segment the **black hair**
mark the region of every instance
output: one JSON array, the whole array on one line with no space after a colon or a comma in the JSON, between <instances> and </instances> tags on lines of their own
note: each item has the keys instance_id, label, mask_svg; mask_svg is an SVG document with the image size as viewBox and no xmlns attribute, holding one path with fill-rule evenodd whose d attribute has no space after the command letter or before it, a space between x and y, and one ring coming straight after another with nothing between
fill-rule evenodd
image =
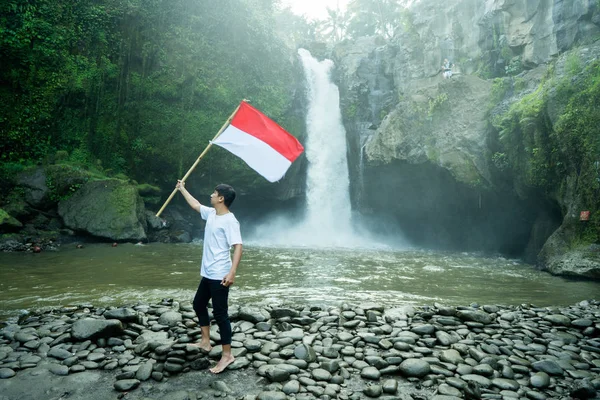
<instances>
[{"instance_id":1,"label":"black hair","mask_svg":"<svg viewBox=\"0 0 600 400\"><path fill-rule=\"evenodd\" d=\"M224 197L224 204L228 209L235 199L236 195L234 188L232 186L225 184L220 184L215 187L215 190L219 195L220 196Z\"/></svg>"}]
</instances>

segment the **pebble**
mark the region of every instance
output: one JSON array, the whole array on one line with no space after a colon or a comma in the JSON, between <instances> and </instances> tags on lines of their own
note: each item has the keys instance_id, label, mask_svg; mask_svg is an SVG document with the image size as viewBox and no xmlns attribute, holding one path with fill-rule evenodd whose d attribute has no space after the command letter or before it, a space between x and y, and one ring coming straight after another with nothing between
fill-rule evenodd
<instances>
[{"instance_id":1,"label":"pebble","mask_svg":"<svg viewBox=\"0 0 600 400\"><path fill-rule=\"evenodd\" d=\"M228 368L232 370L254 369L265 385L255 399L320 398L358 399L366 397L396 396L408 387L424 391L424 397L441 400L465 398L498 399L526 398L536 400L573 396L594 397L600 382L600 304L595 300L567 307L538 308L530 305L508 306L472 304L466 307L449 307L437 304L432 307L411 307L410 313L372 304L336 307L320 306L264 307L245 306L232 309L233 342L232 351L237 359ZM49 363L48 369L55 375L70 375L90 369L115 370L115 391L130 392L151 380L160 382L171 376L193 370L206 370L220 355L223 347L215 344L208 355L190 343L198 342L201 334L191 304L165 300L157 304L147 304L108 309L66 307L47 313L30 313L24 325L13 324L0 328L0 379L10 379L24 369ZM230 382L216 380L203 396L231 397L236 389ZM216 326L211 326L211 341L221 340ZM181 396L188 396L193 392L181 391Z\"/></svg>"}]
</instances>

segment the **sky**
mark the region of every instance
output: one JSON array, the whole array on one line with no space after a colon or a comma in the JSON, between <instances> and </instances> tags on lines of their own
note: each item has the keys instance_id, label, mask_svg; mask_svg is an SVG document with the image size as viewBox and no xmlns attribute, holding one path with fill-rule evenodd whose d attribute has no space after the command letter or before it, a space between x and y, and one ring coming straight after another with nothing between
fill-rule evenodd
<instances>
[{"instance_id":1,"label":"sky","mask_svg":"<svg viewBox=\"0 0 600 400\"><path fill-rule=\"evenodd\" d=\"M341 9L345 9L349 0L283 0L282 5L288 5L295 14L304 15L309 19L325 19L327 15L326 8L328 7L333 9L337 9L338 3Z\"/></svg>"}]
</instances>

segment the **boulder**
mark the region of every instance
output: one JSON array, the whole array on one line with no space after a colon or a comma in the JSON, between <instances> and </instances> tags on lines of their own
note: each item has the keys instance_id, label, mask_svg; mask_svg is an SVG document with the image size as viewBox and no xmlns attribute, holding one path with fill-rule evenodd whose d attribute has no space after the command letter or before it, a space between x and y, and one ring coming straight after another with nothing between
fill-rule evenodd
<instances>
[{"instance_id":1,"label":"boulder","mask_svg":"<svg viewBox=\"0 0 600 400\"><path fill-rule=\"evenodd\" d=\"M87 232L92 235L113 240L130 240L137 241L146 239L146 219L144 213L144 204L135 187L124 181L112 179L88 182L75 192L73 196L59 203L58 210L66 226L74 230Z\"/></svg>"},{"instance_id":2,"label":"boulder","mask_svg":"<svg viewBox=\"0 0 600 400\"><path fill-rule=\"evenodd\" d=\"M23 226L19 221L7 213L7 212L0 208L0 232L5 232L17 230Z\"/></svg>"},{"instance_id":3,"label":"boulder","mask_svg":"<svg viewBox=\"0 0 600 400\"><path fill-rule=\"evenodd\" d=\"M76 340L82 341L90 339L105 338L113 336L118 336L122 334L124 330L122 323L118 320L113 320L97 319L86 318L76 321L72 326L71 333L72 337Z\"/></svg>"},{"instance_id":4,"label":"boulder","mask_svg":"<svg viewBox=\"0 0 600 400\"><path fill-rule=\"evenodd\" d=\"M36 168L27 170L18 175L17 180L17 185L24 189L24 198L27 203L36 208L40 208L44 209L51 205L52 201L50 199L50 189L47 184L47 178L46 171L41 166Z\"/></svg>"}]
</instances>

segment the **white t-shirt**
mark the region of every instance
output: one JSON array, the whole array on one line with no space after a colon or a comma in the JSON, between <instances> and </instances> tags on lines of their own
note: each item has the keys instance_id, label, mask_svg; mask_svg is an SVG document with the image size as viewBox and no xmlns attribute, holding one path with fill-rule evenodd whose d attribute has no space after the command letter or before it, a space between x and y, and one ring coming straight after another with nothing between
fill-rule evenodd
<instances>
[{"instance_id":1,"label":"white t-shirt","mask_svg":"<svg viewBox=\"0 0 600 400\"><path fill-rule=\"evenodd\" d=\"M230 270L232 266L232 262L230 252L230 248L236 244L242 244L242 242L239 223L232 212L222 215L216 215L216 209L201 205L200 210L201 217L206 221L201 269L201 276L214 280L220 280L224 278Z\"/></svg>"}]
</instances>

